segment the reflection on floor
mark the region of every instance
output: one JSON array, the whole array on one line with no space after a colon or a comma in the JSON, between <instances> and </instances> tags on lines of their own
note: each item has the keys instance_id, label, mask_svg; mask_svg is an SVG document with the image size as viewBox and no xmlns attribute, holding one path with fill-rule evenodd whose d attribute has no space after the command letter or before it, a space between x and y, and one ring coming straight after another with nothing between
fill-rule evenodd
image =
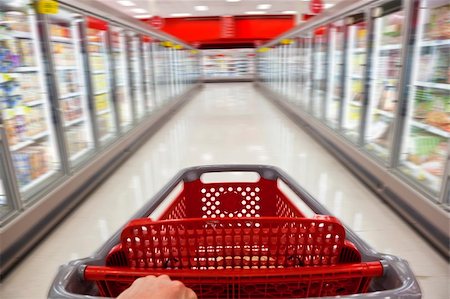
<instances>
[{"instance_id":1,"label":"reflection on floor","mask_svg":"<svg viewBox=\"0 0 450 299\"><path fill-rule=\"evenodd\" d=\"M126 162L51 234L5 279L0 287L0 298L45 298L49 287L60 265L70 260L88 256L96 250L114 232L127 222L133 213L168 181L181 168L194 165L224 163L248 163L276 165L288 172L316 198L378 251L401 256L409 261L419 280L426 299L449 298L449 265L412 229L407 225L344 167L309 136L288 119L271 104L259 95L250 83L229 83L225 84L210 84L135 154Z\"/></svg>"}]
</instances>

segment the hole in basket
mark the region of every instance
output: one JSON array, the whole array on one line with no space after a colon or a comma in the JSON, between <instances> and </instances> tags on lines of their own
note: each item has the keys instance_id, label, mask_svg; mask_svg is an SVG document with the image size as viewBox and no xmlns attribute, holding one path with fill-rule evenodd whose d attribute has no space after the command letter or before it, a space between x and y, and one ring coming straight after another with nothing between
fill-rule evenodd
<instances>
[{"instance_id":1,"label":"hole in basket","mask_svg":"<svg viewBox=\"0 0 450 299\"><path fill-rule=\"evenodd\" d=\"M241 187L237 187L236 191L237 190L239 192L243 191L242 190L242 188Z\"/></svg>"},{"instance_id":2,"label":"hole in basket","mask_svg":"<svg viewBox=\"0 0 450 299\"><path fill-rule=\"evenodd\" d=\"M204 188L202 188L201 191L201 193L204 193L202 194L206 193L206 189Z\"/></svg>"},{"instance_id":3,"label":"hole in basket","mask_svg":"<svg viewBox=\"0 0 450 299\"><path fill-rule=\"evenodd\" d=\"M246 201L244 200L240 203L242 203L242 205L246 205Z\"/></svg>"},{"instance_id":4,"label":"hole in basket","mask_svg":"<svg viewBox=\"0 0 450 299\"><path fill-rule=\"evenodd\" d=\"M258 188L257 186L255 189L256 192L259 192L260 190L259 186Z\"/></svg>"},{"instance_id":5,"label":"hole in basket","mask_svg":"<svg viewBox=\"0 0 450 299\"><path fill-rule=\"evenodd\" d=\"M228 189L229 192L233 191L233 189L234 188L230 187Z\"/></svg>"},{"instance_id":6,"label":"hole in basket","mask_svg":"<svg viewBox=\"0 0 450 299\"><path fill-rule=\"evenodd\" d=\"M206 198L204 196L201 200L203 203L206 202Z\"/></svg>"},{"instance_id":7,"label":"hole in basket","mask_svg":"<svg viewBox=\"0 0 450 299\"><path fill-rule=\"evenodd\" d=\"M220 187L219 190L220 192L224 192L224 188L222 187Z\"/></svg>"}]
</instances>

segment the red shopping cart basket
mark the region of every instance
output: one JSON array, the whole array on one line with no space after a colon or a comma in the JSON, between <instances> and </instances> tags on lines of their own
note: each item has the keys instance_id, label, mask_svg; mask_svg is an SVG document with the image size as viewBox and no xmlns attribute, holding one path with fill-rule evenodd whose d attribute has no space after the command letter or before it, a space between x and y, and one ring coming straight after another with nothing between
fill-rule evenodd
<instances>
[{"instance_id":1,"label":"red shopping cart basket","mask_svg":"<svg viewBox=\"0 0 450 299\"><path fill-rule=\"evenodd\" d=\"M367 291L371 278L382 275L382 266L380 262L361 263L361 256L352 243L345 240L345 229L335 217L319 215L307 219L287 196L279 189L276 181L261 178L255 183L204 183L199 179L184 183L183 190L156 221L146 218L133 220L122 231L120 244L114 247L108 255L105 267L88 266L85 271L85 279L96 281L100 292L103 296L116 296L131 284L136 278L148 275L167 274L174 279L178 279L195 291L200 298L283 298L355 294Z\"/></svg>"}]
</instances>

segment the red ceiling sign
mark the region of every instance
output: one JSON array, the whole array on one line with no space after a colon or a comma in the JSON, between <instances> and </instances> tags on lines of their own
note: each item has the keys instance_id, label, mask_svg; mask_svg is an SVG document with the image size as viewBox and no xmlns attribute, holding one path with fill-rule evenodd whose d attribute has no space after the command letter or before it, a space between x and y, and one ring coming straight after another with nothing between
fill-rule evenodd
<instances>
[{"instance_id":1,"label":"red ceiling sign","mask_svg":"<svg viewBox=\"0 0 450 299\"><path fill-rule=\"evenodd\" d=\"M164 25L164 19L158 16L153 16L150 20L150 25L156 29L162 29L162 28Z\"/></svg>"},{"instance_id":2,"label":"red ceiling sign","mask_svg":"<svg viewBox=\"0 0 450 299\"><path fill-rule=\"evenodd\" d=\"M323 9L323 4L322 0L312 0L310 3L310 9L312 13L317 14L321 13Z\"/></svg>"},{"instance_id":3,"label":"red ceiling sign","mask_svg":"<svg viewBox=\"0 0 450 299\"><path fill-rule=\"evenodd\" d=\"M233 38L235 35L235 21L233 16L222 16L221 19L221 38Z\"/></svg>"}]
</instances>

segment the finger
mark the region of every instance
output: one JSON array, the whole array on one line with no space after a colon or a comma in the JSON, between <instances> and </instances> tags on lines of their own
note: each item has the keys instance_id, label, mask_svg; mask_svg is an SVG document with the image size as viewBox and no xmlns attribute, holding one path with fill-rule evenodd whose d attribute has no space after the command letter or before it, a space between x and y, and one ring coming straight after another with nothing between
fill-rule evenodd
<instances>
[{"instance_id":1,"label":"finger","mask_svg":"<svg viewBox=\"0 0 450 299\"><path fill-rule=\"evenodd\" d=\"M159 278L157 279L169 281L171 280L169 276L164 274L157 277Z\"/></svg>"},{"instance_id":2,"label":"finger","mask_svg":"<svg viewBox=\"0 0 450 299\"><path fill-rule=\"evenodd\" d=\"M198 299L196 293L190 288L186 288L186 299Z\"/></svg>"}]
</instances>

